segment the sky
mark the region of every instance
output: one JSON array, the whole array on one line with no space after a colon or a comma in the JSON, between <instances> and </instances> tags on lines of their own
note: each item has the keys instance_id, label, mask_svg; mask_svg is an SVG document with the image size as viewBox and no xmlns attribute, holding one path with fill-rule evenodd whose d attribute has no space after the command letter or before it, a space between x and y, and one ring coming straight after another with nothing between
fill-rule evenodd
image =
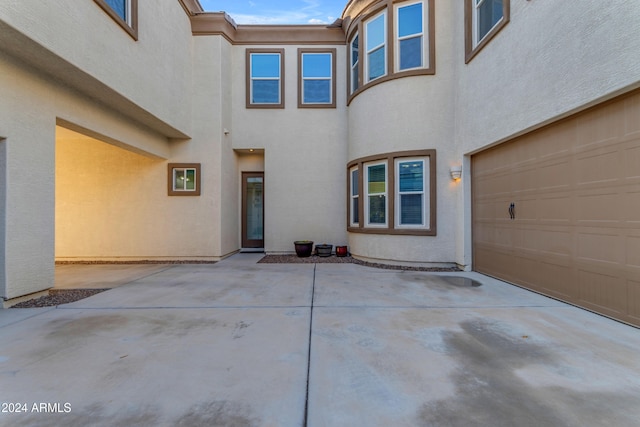
<instances>
[{"instance_id":1,"label":"sky","mask_svg":"<svg viewBox=\"0 0 640 427\"><path fill-rule=\"evenodd\" d=\"M214 12L223 11L230 15L237 24L276 24L281 25L304 24L330 24L339 18L348 0L199 0L204 10Z\"/></svg>"}]
</instances>

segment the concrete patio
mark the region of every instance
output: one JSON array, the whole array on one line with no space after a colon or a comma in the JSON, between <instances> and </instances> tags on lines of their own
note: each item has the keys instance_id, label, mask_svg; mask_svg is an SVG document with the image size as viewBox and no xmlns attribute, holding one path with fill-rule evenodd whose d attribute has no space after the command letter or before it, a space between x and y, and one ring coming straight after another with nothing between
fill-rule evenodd
<instances>
[{"instance_id":1,"label":"concrete patio","mask_svg":"<svg viewBox=\"0 0 640 427\"><path fill-rule=\"evenodd\" d=\"M5 426L561 426L637 426L640 419L640 330L475 273L434 273L384 270L349 264L257 264L258 254L238 254L215 265L95 266L62 266L55 277L61 287L114 287L84 300L52 308L0 310L0 425Z\"/></svg>"}]
</instances>

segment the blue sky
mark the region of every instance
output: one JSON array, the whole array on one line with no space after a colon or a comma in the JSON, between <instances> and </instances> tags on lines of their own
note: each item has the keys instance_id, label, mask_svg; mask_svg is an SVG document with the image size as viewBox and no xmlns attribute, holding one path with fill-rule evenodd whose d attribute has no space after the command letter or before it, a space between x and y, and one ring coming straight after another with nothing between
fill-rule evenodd
<instances>
[{"instance_id":1,"label":"blue sky","mask_svg":"<svg viewBox=\"0 0 640 427\"><path fill-rule=\"evenodd\" d=\"M339 18L348 0L199 0L205 11L225 11L239 24L330 24Z\"/></svg>"}]
</instances>

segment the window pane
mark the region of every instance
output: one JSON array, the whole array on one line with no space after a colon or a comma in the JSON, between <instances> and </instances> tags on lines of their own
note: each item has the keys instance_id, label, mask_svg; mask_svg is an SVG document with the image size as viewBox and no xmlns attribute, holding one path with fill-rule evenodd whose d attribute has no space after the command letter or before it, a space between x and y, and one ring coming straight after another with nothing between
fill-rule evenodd
<instances>
[{"instance_id":1,"label":"window pane","mask_svg":"<svg viewBox=\"0 0 640 427\"><path fill-rule=\"evenodd\" d=\"M352 85L352 92L358 89L359 85L359 68L357 65L353 68L352 73L352 81L351 79Z\"/></svg>"},{"instance_id":2,"label":"window pane","mask_svg":"<svg viewBox=\"0 0 640 427\"><path fill-rule=\"evenodd\" d=\"M421 3L417 3L409 6L403 7L398 9L399 28L398 36L403 37L415 34L422 33L422 24L423 16Z\"/></svg>"},{"instance_id":3,"label":"window pane","mask_svg":"<svg viewBox=\"0 0 640 427\"><path fill-rule=\"evenodd\" d=\"M280 78L280 55L275 53L273 54L251 54L251 77L276 78Z\"/></svg>"},{"instance_id":4,"label":"window pane","mask_svg":"<svg viewBox=\"0 0 640 427\"><path fill-rule=\"evenodd\" d=\"M380 164L381 165L368 166L368 193L384 193L386 190L386 165Z\"/></svg>"},{"instance_id":5,"label":"window pane","mask_svg":"<svg viewBox=\"0 0 640 427\"><path fill-rule=\"evenodd\" d=\"M399 175L400 183L399 187L401 192L423 191L424 182L423 163L419 161L413 162L403 162L399 164Z\"/></svg>"},{"instance_id":6,"label":"window pane","mask_svg":"<svg viewBox=\"0 0 640 427\"><path fill-rule=\"evenodd\" d=\"M185 187L184 183L185 177L185 170L183 169L174 169L174 189L177 190L183 190Z\"/></svg>"},{"instance_id":7,"label":"window pane","mask_svg":"<svg viewBox=\"0 0 640 427\"><path fill-rule=\"evenodd\" d=\"M252 82L253 88L252 99L251 103L273 103L278 104L280 96L280 89L279 80L255 80Z\"/></svg>"},{"instance_id":8,"label":"window pane","mask_svg":"<svg viewBox=\"0 0 640 427\"><path fill-rule=\"evenodd\" d=\"M419 67L422 66L422 36L418 37L406 39L400 41L400 68L401 70Z\"/></svg>"},{"instance_id":9,"label":"window pane","mask_svg":"<svg viewBox=\"0 0 640 427\"><path fill-rule=\"evenodd\" d=\"M386 224L386 208L385 210L386 202L386 197L383 195L377 195L375 196L369 196L369 223L374 224Z\"/></svg>"},{"instance_id":10,"label":"window pane","mask_svg":"<svg viewBox=\"0 0 640 427\"><path fill-rule=\"evenodd\" d=\"M359 199L358 198L354 198L353 200L352 198L352 222L355 223L359 223L359 202L358 204Z\"/></svg>"},{"instance_id":11,"label":"window pane","mask_svg":"<svg viewBox=\"0 0 640 427\"><path fill-rule=\"evenodd\" d=\"M105 0L106 2L116 13L119 16L125 21L127 20L126 13L126 0Z\"/></svg>"},{"instance_id":12,"label":"window pane","mask_svg":"<svg viewBox=\"0 0 640 427\"><path fill-rule=\"evenodd\" d=\"M355 196L359 195L359 188L358 184L359 176L359 171L354 169L351 173L351 187L352 195Z\"/></svg>"},{"instance_id":13,"label":"window pane","mask_svg":"<svg viewBox=\"0 0 640 427\"><path fill-rule=\"evenodd\" d=\"M358 61L359 55L359 37L360 36L356 35L352 42L351 49L352 54L351 61L351 66L355 65Z\"/></svg>"},{"instance_id":14,"label":"window pane","mask_svg":"<svg viewBox=\"0 0 640 427\"><path fill-rule=\"evenodd\" d=\"M331 80L304 80L304 103L331 103Z\"/></svg>"},{"instance_id":15,"label":"window pane","mask_svg":"<svg viewBox=\"0 0 640 427\"><path fill-rule=\"evenodd\" d=\"M385 39L384 22L385 15L382 15L367 24L366 43L367 47L367 51L369 51L376 47L385 43Z\"/></svg>"},{"instance_id":16,"label":"window pane","mask_svg":"<svg viewBox=\"0 0 640 427\"><path fill-rule=\"evenodd\" d=\"M423 201L422 203L423 194L404 194L400 196L401 202L400 211L401 213L400 224L405 225L422 225L422 209Z\"/></svg>"},{"instance_id":17,"label":"window pane","mask_svg":"<svg viewBox=\"0 0 640 427\"><path fill-rule=\"evenodd\" d=\"M479 6L478 13L478 40L481 40L495 25L503 17L503 0L486 0Z\"/></svg>"},{"instance_id":18,"label":"window pane","mask_svg":"<svg viewBox=\"0 0 640 427\"><path fill-rule=\"evenodd\" d=\"M303 54L303 77L307 78L312 77L331 77L332 72L331 67L331 54L327 53L323 54Z\"/></svg>"},{"instance_id":19,"label":"window pane","mask_svg":"<svg viewBox=\"0 0 640 427\"><path fill-rule=\"evenodd\" d=\"M186 172L186 182L185 189L188 190L195 190L195 170L191 169L187 169Z\"/></svg>"},{"instance_id":20,"label":"window pane","mask_svg":"<svg viewBox=\"0 0 640 427\"><path fill-rule=\"evenodd\" d=\"M374 51L369 54L369 75L368 79L372 80L381 76L385 74L385 49L386 48L382 47Z\"/></svg>"}]
</instances>

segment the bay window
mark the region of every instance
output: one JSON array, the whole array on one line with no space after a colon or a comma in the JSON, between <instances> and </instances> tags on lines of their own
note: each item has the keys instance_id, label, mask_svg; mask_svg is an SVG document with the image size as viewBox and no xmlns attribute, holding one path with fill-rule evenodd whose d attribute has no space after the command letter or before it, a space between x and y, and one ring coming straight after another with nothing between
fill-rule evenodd
<instances>
[{"instance_id":1,"label":"bay window","mask_svg":"<svg viewBox=\"0 0 640 427\"><path fill-rule=\"evenodd\" d=\"M435 74L435 47L434 0L388 0L379 2L371 12L356 19L349 36L348 63L350 67L348 93L349 101L360 92L372 86L398 77Z\"/></svg>"},{"instance_id":2,"label":"bay window","mask_svg":"<svg viewBox=\"0 0 640 427\"><path fill-rule=\"evenodd\" d=\"M436 235L436 176L435 172L436 158L436 150L417 150L376 155L352 161L348 166L348 231L352 232L382 234Z\"/></svg>"}]
</instances>

